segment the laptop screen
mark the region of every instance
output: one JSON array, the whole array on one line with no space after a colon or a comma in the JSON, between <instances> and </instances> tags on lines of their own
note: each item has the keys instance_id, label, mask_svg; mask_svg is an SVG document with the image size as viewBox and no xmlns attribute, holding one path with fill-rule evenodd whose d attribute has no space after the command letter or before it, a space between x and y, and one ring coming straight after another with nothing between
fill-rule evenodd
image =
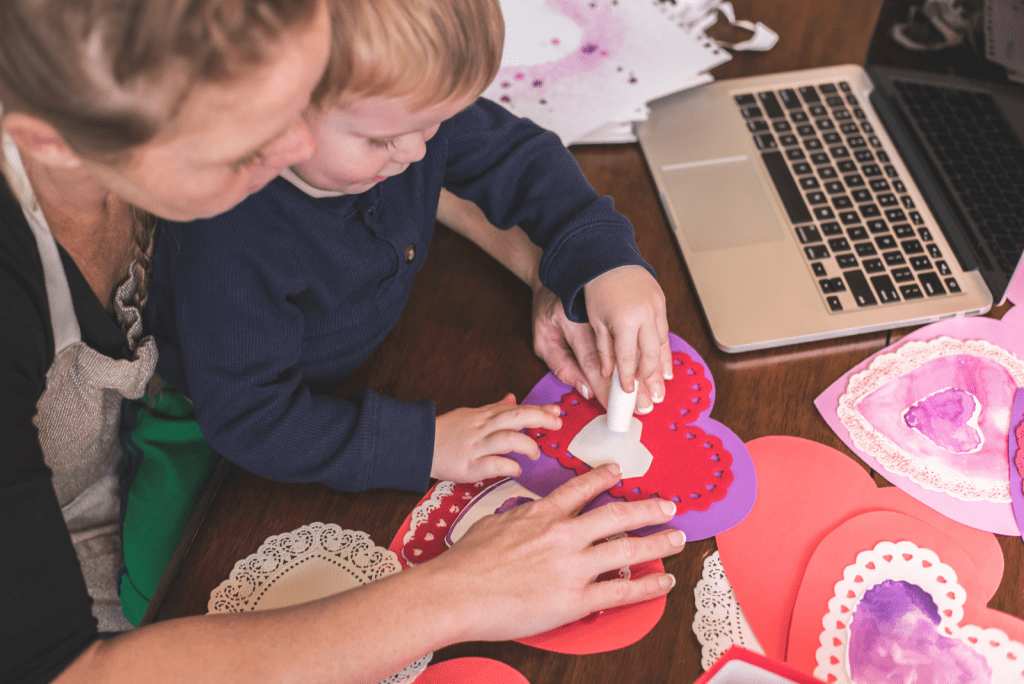
<instances>
[{"instance_id":1,"label":"laptop screen","mask_svg":"<svg viewBox=\"0 0 1024 684\"><path fill-rule=\"evenodd\" d=\"M1024 4L1018 0L884 0L866 60L869 65L881 65L925 71L931 73L979 80L1014 87L1024 93Z\"/></svg>"}]
</instances>

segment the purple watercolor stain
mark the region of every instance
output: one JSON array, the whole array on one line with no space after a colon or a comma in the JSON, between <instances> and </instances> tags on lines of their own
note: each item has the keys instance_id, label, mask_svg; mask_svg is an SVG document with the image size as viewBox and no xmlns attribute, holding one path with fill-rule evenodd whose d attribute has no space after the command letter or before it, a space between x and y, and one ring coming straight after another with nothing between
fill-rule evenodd
<instances>
[{"instance_id":1,"label":"purple watercolor stain","mask_svg":"<svg viewBox=\"0 0 1024 684\"><path fill-rule=\"evenodd\" d=\"M506 500L495 510L495 514L506 512L526 503L533 501L532 498L519 496L517 497L513 497Z\"/></svg>"},{"instance_id":2,"label":"purple watercolor stain","mask_svg":"<svg viewBox=\"0 0 1024 684\"><path fill-rule=\"evenodd\" d=\"M533 88L534 87L539 87L543 86L544 83L542 79L535 79L532 83Z\"/></svg>"},{"instance_id":3,"label":"purple watercolor stain","mask_svg":"<svg viewBox=\"0 0 1024 684\"><path fill-rule=\"evenodd\" d=\"M980 404L973 394L959 389L949 388L935 393L915 403L904 411L903 419L906 425L918 431L937 446L952 453L963 454L976 452L981 447L983 440L981 433L977 426Z\"/></svg>"},{"instance_id":4,"label":"purple watercolor stain","mask_svg":"<svg viewBox=\"0 0 1024 684\"><path fill-rule=\"evenodd\" d=\"M500 101L504 103L508 103L511 102L511 98L507 95L503 95L500 99Z\"/></svg>"},{"instance_id":5,"label":"purple watercolor stain","mask_svg":"<svg viewBox=\"0 0 1024 684\"><path fill-rule=\"evenodd\" d=\"M587 43L580 48L581 52L585 54L592 54L598 50L598 46L593 43Z\"/></svg>"},{"instance_id":6,"label":"purple watercolor stain","mask_svg":"<svg viewBox=\"0 0 1024 684\"><path fill-rule=\"evenodd\" d=\"M930 595L918 586L905 581L885 580L867 590L855 608L849 628L848 659L849 670L853 684L890 684L908 682L919 684L992 684L992 672L984 657L964 642L941 635L936 629L940 621L938 609Z\"/></svg>"}]
</instances>

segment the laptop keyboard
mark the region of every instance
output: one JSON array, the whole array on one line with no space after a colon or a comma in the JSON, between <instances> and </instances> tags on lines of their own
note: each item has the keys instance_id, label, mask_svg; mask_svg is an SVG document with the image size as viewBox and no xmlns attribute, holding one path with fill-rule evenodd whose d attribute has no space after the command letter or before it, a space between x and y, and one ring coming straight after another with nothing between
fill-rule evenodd
<instances>
[{"instance_id":1,"label":"laptop keyboard","mask_svg":"<svg viewBox=\"0 0 1024 684\"><path fill-rule=\"evenodd\" d=\"M735 100L780 196L828 308L833 312L844 311L844 302L859 308L958 293L962 290L948 265L951 261L934 240L935 227L926 224L855 95L846 81L735 95Z\"/></svg>"},{"instance_id":2,"label":"laptop keyboard","mask_svg":"<svg viewBox=\"0 0 1024 684\"><path fill-rule=\"evenodd\" d=\"M950 186L959 190L958 195L976 230L965 231L982 265L989 270L1001 270L1009 279L1024 248L1024 148L992 96L987 93L894 80L894 85L908 116L946 175Z\"/></svg>"}]
</instances>

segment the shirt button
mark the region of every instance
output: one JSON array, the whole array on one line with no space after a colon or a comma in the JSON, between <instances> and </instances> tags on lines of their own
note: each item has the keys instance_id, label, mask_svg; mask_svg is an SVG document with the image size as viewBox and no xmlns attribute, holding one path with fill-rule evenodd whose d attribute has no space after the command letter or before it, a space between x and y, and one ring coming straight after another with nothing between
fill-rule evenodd
<instances>
[{"instance_id":1,"label":"shirt button","mask_svg":"<svg viewBox=\"0 0 1024 684\"><path fill-rule=\"evenodd\" d=\"M406 264L411 264L415 260L416 254L416 249L415 244L410 243L405 249L404 256Z\"/></svg>"}]
</instances>

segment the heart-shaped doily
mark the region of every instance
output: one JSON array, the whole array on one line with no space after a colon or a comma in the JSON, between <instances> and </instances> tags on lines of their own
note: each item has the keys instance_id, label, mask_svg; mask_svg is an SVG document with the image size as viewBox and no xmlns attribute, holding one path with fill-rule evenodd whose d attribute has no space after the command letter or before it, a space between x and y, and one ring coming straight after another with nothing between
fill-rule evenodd
<instances>
[{"instance_id":1,"label":"heart-shaped doily","mask_svg":"<svg viewBox=\"0 0 1024 684\"><path fill-rule=\"evenodd\" d=\"M751 440L747 445L758 473L759 491L754 507L742 523L716 537L722 564L737 600L767 657L783 662L793 610L804 571L820 541L844 521L871 511L896 511L918 519L960 541L962 547L972 549L972 563L988 569L982 577L984 595L991 596L997 590L1003 569L1003 552L993 535L959 524L894 487L878 488L866 470L850 457L830 447L797 437L773 436ZM770 590L766 590L766 572L770 573Z\"/></svg>"},{"instance_id":2,"label":"heart-shaped doily","mask_svg":"<svg viewBox=\"0 0 1024 684\"><path fill-rule=\"evenodd\" d=\"M426 562L447 550L479 517L517 506L539 497L525 489L513 478L495 478L469 485L440 481L424 496L405 521L389 547L406 566ZM515 640L534 647L566 654L587 654L605 652L629 646L645 636L659 621L664 611L666 596L644 602L597 612L574 622L544 633ZM664 565L659 558L601 576L599 581L617 576L636 579L651 574L664 572Z\"/></svg>"},{"instance_id":3,"label":"heart-shaped doily","mask_svg":"<svg viewBox=\"0 0 1024 684\"><path fill-rule=\"evenodd\" d=\"M666 526L655 526L634 531L638 534L647 534L668 527L680 528L690 541L708 538L738 523L749 512L757 493L757 478L746 446L728 427L709 417L716 396L713 379L706 364L693 348L676 335L670 334L669 338L674 360L673 380L666 381L666 398L647 415L636 417L643 425L641 441L655 458L647 475L639 478L626 479L590 504L584 510L623 498L636 499L655 496L676 501L679 512ZM567 452L568 445L584 426L604 411L595 399L587 400L548 373L530 392L523 403L536 404L560 403L564 412L562 429L555 431L531 431L541 450L542 456L535 462L520 454L510 454L524 470L517 479L524 487L542 496L589 467Z\"/></svg>"},{"instance_id":4,"label":"heart-shaped doily","mask_svg":"<svg viewBox=\"0 0 1024 684\"><path fill-rule=\"evenodd\" d=\"M790 625L787 663L830 684L886 684L893 681L954 682L966 684L1024 684L1024 621L986 607L995 575L990 568L979 567L955 538L909 515L879 510L857 516L836 527L817 546L805 570Z\"/></svg>"},{"instance_id":5,"label":"heart-shaped doily","mask_svg":"<svg viewBox=\"0 0 1024 684\"><path fill-rule=\"evenodd\" d=\"M1009 316L1010 322L979 318L954 319L930 325L915 331L851 369L814 400L819 411L838 436L870 466L906 492L959 522L1000 534L1018 534L1011 507L1005 446L1014 394L1024 381L1024 330Z\"/></svg>"}]
</instances>

